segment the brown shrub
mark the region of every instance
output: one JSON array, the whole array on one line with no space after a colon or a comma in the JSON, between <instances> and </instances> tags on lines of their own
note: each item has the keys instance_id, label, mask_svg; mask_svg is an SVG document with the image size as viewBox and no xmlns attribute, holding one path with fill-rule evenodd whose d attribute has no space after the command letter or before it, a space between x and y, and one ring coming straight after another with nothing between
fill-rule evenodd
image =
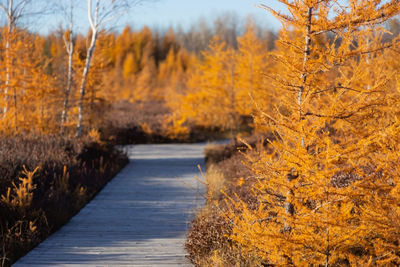
<instances>
[{"instance_id":1,"label":"brown shrub","mask_svg":"<svg viewBox=\"0 0 400 267\"><path fill-rule=\"evenodd\" d=\"M103 126L99 128L103 139L114 144L132 144L155 143L165 143L182 142L186 143L195 142L199 142L207 140L216 140L226 138L226 133L222 133L219 129L210 129L194 125L187 125L189 131L187 135L176 137L170 137L165 123L170 119L171 111L162 101L152 101L131 103L127 101L120 101L114 103L105 115Z\"/></svg>"},{"instance_id":2,"label":"brown shrub","mask_svg":"<svg viewBox=\"0 0 400 267\"><path fill-rule=\"evenodd\" d=\"M100 128L103 140L111 141L115 144L128 144L151 143L155 143L172 142L166 136L163 129L163 123L168 117L170 110L161 102L155 102L131 103L127 101L120 101L112 104L109 112L105 115L103 127Z\"/></svg>"},{"instance_id":3,"label":"brown shrub","mask_svg":"<svg viewBox=\"0 0 400 267\"><path fill-rule=\"evenodd\" d=\"M251 255L246 255L237 245L234 241L229 238L232 232L229 219L225 217L226 204L225 200L227 196L234 198L238 197L251 207L257 208L258 204L258 200L253 195L249 193L254 184L257 180L248 167L246 156L241 152L251 153L257 155L257 150L268 145L267 137L259 136L252 136L244 140L247 145L237 139L226 145L212 145L207 147L206 151L207 173L206 181L207 187L207 201L206 206L191 223L191 227L187 237L186 247L189 254L188 258L197 266L234 266L238 264L241 266L253 266L258 263L258 259L253 259ZM223 192L217 193L221 187Z\"/></svg>"},{"instance_id":4,"label":"brown shrub","mask_svg":"<svg viewBox=\"0 0 400 267\"><path fill-rule=\"evenodd\" d=\"M2 265L7 266L23 255L51 233L64 224L114 176L128 161L126 157L109 145L96 143L89 140L79 140L50 136L17 136L9 138L0 138L0 195L7 195L7 191L19 186L21 182L21 171L25 168L29 171L39 168L33 176L34 189L31 204L23 209L13 207L0 200L0 246L2 250L0 254L0 260L4 259Z\"/></svg>"},{"instance_id":5,"label":"brown shrub","mask_svg":"<svg viewBox=\"0 0 400 267\"><path fill-rule=\"evenodd\" d=\"M227 144L219 145L212 145L208 146L205 150L206 164L213 163L217 163L230 158L238 152L247 152L250 148L257 149L263 147L267 147L269 140L273 140L275 138L272 134L268 133L269 134L260 134L254 135L240 139L236 138Z\"/></svg>"},{"instance_id":6,"label":"brown shrub","mask_svg":"<svg viewBox=\"0 0 400 267\"><path fill-rule=\"evenodd\" d=\"M185 245L189 255L188 257L193 264L197 265L207 263L207 259L212 255L213 251L225 248L226 250L231 243L231 241L228 237L231 233L231 229L229 225L217 209L215 207L204 211L197 216L191 223L191 230L188 232L187 241Z\"/></svg>"},{"instance_id":7,"label":"brown shrub","mask_svg":"<svg viewBox=\"0 0 400 267\"><path fill-rule=\"evenodd\" d=\"M191 229L188 233L187 237L186 248L189 253L187 257L194 265L199 266L255 266L258 260L247 254L242 252L235 242L229 237L232 233L231 225L224 216L222 211L215 207L210 206L204 210L191 222Z\"/></svg>"}]
</instances>

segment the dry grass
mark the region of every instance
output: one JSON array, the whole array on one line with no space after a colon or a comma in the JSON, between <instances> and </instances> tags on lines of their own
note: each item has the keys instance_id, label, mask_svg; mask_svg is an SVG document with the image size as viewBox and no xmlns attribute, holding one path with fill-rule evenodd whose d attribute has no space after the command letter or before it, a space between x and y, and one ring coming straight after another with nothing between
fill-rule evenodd
<instances>
[{"instance_id":1,"label":"dry grass","mask_svg":"<svg viewBox=\"0 0 400 267\"><path fill-rule=\"evenodd\" d=\"M242 152L253 153L249 148L258 148L267 146L268 142L261 136L253 136L245 139L246 145L238 140L225 145L210 145L206 148L207 170L206 174L207 196L207 202L205 207L191 223L191 229L188 234L187 238L186 247L189 253L188 257L195 266L257 266L258 260L242 251L229 237L232 233L231 224L224 214L226 208L225 195L235 198L237 197L256 209L258 202L249 192L252 186L256 181L250 170L246 165L246 158ZM242 180L246 180L245 184Z\"/></svg>"},{"instance_id":2,"label":"dry grass","mask_svg":"<svg viewBox=\"0 0 400 267\"><path fill-rule=\"evenodd\" d=\"M218 199L220 195L221 195L224 188L225 181L223 173L214 165L211 165L207 170L206 174L206 178L205 180L207 188L207 199Z\"/></svg>"},{"instance_id":3,"label":"dry grass","mask_svg":"<svg viewBox=\"0 0 400 267\"><path fill-rule=\"evenodd\" d=\"M206 163L216 164L217 163L229 159L233 156L237 154L237 152L246 152L251 148L256 150L267 146L269 142L268 140L273 140L274 136L271 134L262 135L258 134L254 135L241 139L235 138L230 143L223 145L210 145L206 147L205 151L206 159Z\"/></svg>"},{"instance_id":4,"label":"dry grass","mask_svg":"<svg viewBox=\"0 0 400 267\"><path fill-rule=\"evenodd\" d=\"M187 237L186 248L189 253L188 258L195 266L218 266L222 267L239 266L254 266L257 261L255 258L242 252L235 242L232 241L229 237L232 233L231 226L218 208L209 205L200 212L192 223Z\"/></svg>"},{"instance_id":5,"label":"dry grass","mask_svg":"<svg viewBox=\"0 0 400 267\"><path fill-rule=\"evenodd\" d=\"M127 162L126 156L114 150L112 146L95 142L91 138L79 141L74 139L46 136L18 136L10 138L0 138L0 188L0 266L8 266L65 223L91 199Z\"/></svg>"},{"instance_id":6,"label":"dry grass","mask_svg":"<svg viewBox=\"0 0 400 267\"><path fill-rule=\"evenodd\" d=\"M181 135L173 137L170 136L170 130L166 127L166 123L172 114L171 110L161 101L157 101L139 102L131 103L127 101L120 101L113 104L105 116L103 125L100 129L102 139L108 142L121 145L124 144L162 143L171 143L175 142L186 143L223 139L226 138L226 133L222 133L217 129L209 129L193 125L187 125L189 132L185 135Z\"/></svg>"},{"instance_id":7,"label":"dry grass","mask_svg":"<svg viewBox=\"0 0 400 267\"><path fill-rule=\"evenodd\" d=\"M103 139L110 140L118 144L158 142L167 141L162 127L164 122L168 117L170 110L161 102L131 103L127 101L122 101L113 103L109 111L105 116L104 121L104 127L100 128L103 138Z\"/></svg>"}]
</instances>

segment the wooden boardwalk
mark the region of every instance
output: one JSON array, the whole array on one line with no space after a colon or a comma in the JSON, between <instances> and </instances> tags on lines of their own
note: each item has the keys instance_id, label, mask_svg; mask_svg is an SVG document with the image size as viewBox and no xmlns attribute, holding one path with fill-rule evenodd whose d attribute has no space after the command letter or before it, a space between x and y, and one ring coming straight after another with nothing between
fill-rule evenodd
<instances>
[{"instance_id":1,"label":"wooden boardwalk","mask_svg":"<svg viewBox=\"0 0 400 267\"><path fill-rule=\"evenodd\" d=\"M185 258L184 242L188 224L193 217L193 211L204 203L201 192L205 189L194 177L200 177L197 164L203 164L203 153L204 145L198 144L189 145L144 145L123 147L127 150L131 163L126 167L78 214L66 225L13 265L14 267L33 266L186 266L191 266ZM196 188L197 192L188 187Z\"/></svg>"}]
</instances>

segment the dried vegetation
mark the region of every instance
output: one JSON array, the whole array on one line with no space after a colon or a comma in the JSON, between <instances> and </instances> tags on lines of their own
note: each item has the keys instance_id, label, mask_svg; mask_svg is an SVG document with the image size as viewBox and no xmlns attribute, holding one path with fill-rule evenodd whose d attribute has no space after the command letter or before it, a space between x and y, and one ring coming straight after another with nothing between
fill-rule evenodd
<instances>
[{"instance_id":1,"label":"dried vegetation","mask_svg":"<svg viewBox=\"0 0 400 267\"><path fill-rule=\"evenodd\" d=\"M243 253L237 243L230 237L232 234L232 224L225 215L228 208L226 200L226 196L230 196L243 201L249 205L257 208L257 199L249 193L253 185L257 181L248 165L245 153L251 153L255 156L258 153L254 150L267 149L268 145L268 139L260 135L256 135L240 140L236 139L225 145L210 145L206 147L206 164L207 168L205 180L207 188L207 200L205 208L198 214L191 224L191 228L187 237L186 248L189 253L188 257L195 266L234 266L238 264L241 266L254 266L256 259L252 255Z\"/></svg>"},{"instance_id":2,"label":"dried vegetation","mask_svg":"<svg viewBox=\"0 0 400 267\"><path fill-rule=\"evenodd\" d=\"M75 139L45 136L16 136L11 138L0 138L0 145L2 149L0 155L0 226L1 266L8 266L65 223L93 197L127 162L126 156L114 150L112 146L95 142L89 137L79 141Z\"/></svg>"}]
</instances>

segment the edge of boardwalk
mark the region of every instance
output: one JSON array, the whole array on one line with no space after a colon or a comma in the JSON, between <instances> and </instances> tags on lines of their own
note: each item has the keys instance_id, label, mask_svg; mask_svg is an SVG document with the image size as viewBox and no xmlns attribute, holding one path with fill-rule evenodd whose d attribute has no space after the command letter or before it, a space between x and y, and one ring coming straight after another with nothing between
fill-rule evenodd
<instances>
[{"instance_id":1,"label":"edge of boardwalk","mask_svg":"<svg viewBox=\"0 0 400 267\"><path fill-rule=\"evenodd\" d=\"M17 262L14 266L150 266L191 266L185 258L186 253L184 246L186 231L196 209L203 205L204 186L195 178L200 176L197 164L204 165L204 158L203 151L206 144L169 144L167 145L141 145L124 147L130 159L130 163L85 207L66 225Z\"/></svg>"}]
</instances>

